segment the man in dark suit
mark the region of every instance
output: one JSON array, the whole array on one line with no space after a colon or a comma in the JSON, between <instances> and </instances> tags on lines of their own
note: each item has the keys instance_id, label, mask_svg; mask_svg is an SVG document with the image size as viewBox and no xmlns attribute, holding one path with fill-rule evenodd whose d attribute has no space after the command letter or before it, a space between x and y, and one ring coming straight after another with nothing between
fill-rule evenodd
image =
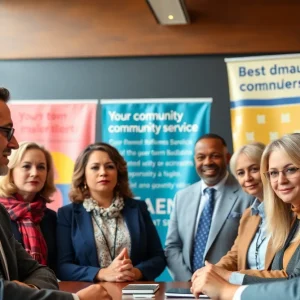
<instances>
[{"instance_id":1,"label":"man in dark suit","mask_svg":"<svg viewBox=\"0 0 300 300\"><path fill-rule=\"evenodd\" d=\"M166 243L165 253L167 260L167 265L175 281L187 281L191 279L193 273L204 265L204 261L207 260L212 263L218 262L231 248L237 235L240 218L245 209L252 203L253 197L244 193L238 183L232 175L228 173L227 168L230 156L227 150L226 143L222 137L214 134L208 134L199 138L195 146L195 162L196 170L201 180L178 192L175 196L173 209L171 214Z\"/></svg>"},{"instance_id":2,"label":"man in dark suit","mask_svg":"<svg viewBox=\"0 0 300 300\"><path fill-rule=\"evenodd\" d=\"M15 239L12 232L9 216L4 207L0 204L0 300L12 299L17 300L29 299L32 300L73 300L111 299L107 294L104 288L98 285L93 285L74 294L57 291L58 287L57 281L54 273L48 268L37 263L24 249ZM14 135L13 123L11 119L10 111L6 103L9 99L9 94L8 90L4 88L0 88L0 175L4 175L7 171L8 157L13 149L18 149L18 143Z\"/></svg>"}]
</instances>

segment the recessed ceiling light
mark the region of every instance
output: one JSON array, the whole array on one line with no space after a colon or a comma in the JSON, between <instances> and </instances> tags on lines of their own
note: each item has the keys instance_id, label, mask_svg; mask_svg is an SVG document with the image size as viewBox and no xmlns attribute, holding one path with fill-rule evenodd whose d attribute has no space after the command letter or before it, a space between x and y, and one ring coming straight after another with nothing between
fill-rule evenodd
<instances>
[{"instance_id":1,"label":"recessed ceiling light","mask_svg":"<svg viewBox=\"0 0 300 300\"><path fill-rule=\"evenodd\" d=\"M190 23L190 21L187 9L185 4L185 0L146 0L147 3L156 20L159 24L166 25L173 25L186 24Z\"/></svg>"}]
</instances>

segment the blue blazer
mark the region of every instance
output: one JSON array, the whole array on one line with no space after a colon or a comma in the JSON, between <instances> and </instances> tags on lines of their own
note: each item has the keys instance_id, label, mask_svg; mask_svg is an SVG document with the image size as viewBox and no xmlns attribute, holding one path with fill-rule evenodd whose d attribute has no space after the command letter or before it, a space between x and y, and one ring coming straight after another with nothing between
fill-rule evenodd
<instances>
[{"instance_id":1,"label":"blue blazer","mask_svg":"<svg viewBox=\"0 0 300 300\"><path fill-rule=\"evenodd\" d=\"M58 279L66 281L86 281L93 282L101 267L98 260L91 214L86 211L82 204L77 204L73 203L63 207L58 210L57 231ZM166 263L163 249L157 232L149 213L145 202L128 198L125 201L125 205L122 211L122 214L127 225L131 239L131 249L130 258L134 267L138 268L143 275L142 280L147 280L152 281L164 270Z\"/></svg>"},{"instance_id":2,"label":"blue blazer","mask_svg":"<svg viewBox=\"0 0 300 300\"><path fill-rule=\"evenodd\" d=\"M50 268L54 271L56 272L57 259L56 238L56 227L57 219L56 212L47 208L45 212L44 216L40 224L40 228L46 242L48 250L48 254L47 263ZM12 229L15 239L19 242L24 246L23 239L16 222L11 220Z\"/></svg>"}]
</instances>

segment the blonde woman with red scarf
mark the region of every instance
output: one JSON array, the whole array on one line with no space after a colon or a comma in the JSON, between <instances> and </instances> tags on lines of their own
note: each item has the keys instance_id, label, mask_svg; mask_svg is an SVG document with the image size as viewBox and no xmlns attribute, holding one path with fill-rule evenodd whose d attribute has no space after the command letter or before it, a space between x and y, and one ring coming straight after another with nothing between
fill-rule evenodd
<instances>
[{"instance_id":1,"label":"blonde woman with red scarf","mask_svg":"<svg viewBox=\"0 0 300 300\"><path fill-rule=\"evenodd\" d=\"M52 201L48 198L55 192L53 165L50 153L37 143L29 142L22 142L17 150L12 150L12 154L9 158L10 161L8 165L9 171L6 176L1 177L0 182L0 202L6 209L10 216L13 232L15 237L23 246L30 255L41 264L46 265L55 270L56 266L56 213L45 206Z\"/></svg>"}]
</instances>

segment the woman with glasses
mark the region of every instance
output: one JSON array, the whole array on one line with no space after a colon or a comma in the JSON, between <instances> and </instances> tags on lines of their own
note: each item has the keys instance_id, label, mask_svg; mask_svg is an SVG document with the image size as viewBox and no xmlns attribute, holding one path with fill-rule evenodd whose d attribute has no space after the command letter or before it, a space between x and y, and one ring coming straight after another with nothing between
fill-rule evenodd
<instances>
[{"instance_id":1,"label":"woman with glasses","mask_svg":"<svg viewBox=\"0 0 300 300\"><path fill-rule=\"evenodd\" d=\"M164 269L166 265L164 254L160 240L144 201L134 200L129 185L127 165L124 159L114 147L105 143L96 143L87 147L79 156L76 161L72 181L70 196L72 203L59 209L57 225L58 263L58 275L61 280L97 282L101 281L120 282L142 280L154 280Z\"/></svg>"},{"instance_id":2,"label":"woman with glasses","mask_svg":"<svg viewBox=\"0 0 300 300\"><path fill-rule=\"evenodd\" d=\"M9 214L13 231L15 237L23 246L28 253L41 264L46 265L55 270L56 266L56 213L47 208L46 204L51 202L50 197L55 192L53 163L50 153L37 143L29 142L21 142L17 150L13 150L9 158L10 161L8 165L9 170L6 176L1 177L0 182L0 203L5 207Z\"/></svg>"},{"instance_id":3,"label":"woman with glasses","mask_svg":"<svg viewBox=\"0 0 300 300\"><path fill-rule=\"evenodd\" d=\"M274 141L266 147L262 156L261 169L262 178L264 189L264 202L266 214L266 219L267 229L272 239L270 247L276 254L272 263L271 270L253 270L245 275L241 284L249 284L282 279L282 277L290 279L300 275L300 232L299 228L300 224L300 154L300 134L297 133L284 136L280 139ZM197 282L201 285L206 272L202 272L192 281L197 287ZM213 265L209 265L206 271L216 273L224 278Z\"/></svg>"}]
</instances>

